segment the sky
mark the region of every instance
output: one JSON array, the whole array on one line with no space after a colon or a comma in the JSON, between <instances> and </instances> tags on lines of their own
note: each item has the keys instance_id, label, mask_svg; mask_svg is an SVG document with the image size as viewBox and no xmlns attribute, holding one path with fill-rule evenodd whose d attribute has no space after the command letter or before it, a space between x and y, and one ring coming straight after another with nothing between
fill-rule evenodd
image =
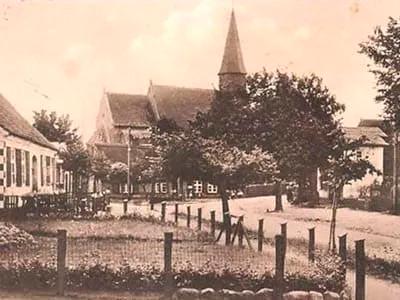
<instances>
[{"instance_id":1,"label":"sky","mask_svg":"<svg viewBox=\"0 0 400 300\"><path fill-rule=\"evenodd\" d=\"M400 13L400 0L177 0L0 0L0 93L8 99L25 118L32 122L33 112L43 109L69 115L85 139L89 139L95 128L95 119L102 95L106 91L121 93L146 94L150 79L154 83L190 87L210 88L219 86L217 74L220 67L232 4L235 9L242 49L246 68L250 74L264 69L268 71L280 70L303 75L314 73L323 78L325 84L338 101L346 105L343 121L346 126L356 126L360 118L375 118L382 113L382 108L373 101L376 93L374 76L368 71L368 58L359 53L359 43L365 41L377 26L385 26L389 16L398 17Z\"/></svg>"}]
</instances>

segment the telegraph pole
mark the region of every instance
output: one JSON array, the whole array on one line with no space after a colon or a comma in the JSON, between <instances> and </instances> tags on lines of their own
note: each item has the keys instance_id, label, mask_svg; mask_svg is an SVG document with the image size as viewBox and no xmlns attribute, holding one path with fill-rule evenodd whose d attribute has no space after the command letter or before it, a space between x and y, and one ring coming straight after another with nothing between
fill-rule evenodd
<instances>
[{"instance_id":1,"label":"telegraph pole","mask_svg":"<svg viewBox=\"0 0 400 300\"><path fill-rule=\"evenodd\" d=\"M130 192L130 187L131 183L130 179L131 167L131 125L129 125L128 131L127 154L127 165L128 169L127 176L127 195L128 199L127 200L129 201L131 197Z\"/></svg>"}]
</instances>

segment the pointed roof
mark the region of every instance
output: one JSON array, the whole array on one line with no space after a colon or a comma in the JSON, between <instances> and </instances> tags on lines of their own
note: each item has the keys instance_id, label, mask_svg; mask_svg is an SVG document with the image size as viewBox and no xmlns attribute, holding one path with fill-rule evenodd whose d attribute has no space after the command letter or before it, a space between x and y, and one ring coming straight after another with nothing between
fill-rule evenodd
<instances>
[{"instance_id":1,"label":"pointed roof","mask_svg":"<svg viewBox=\"0 0 400 300\"><path fill-rule=\"evenodd\" d=\"M229 28L225 46L225 48L221 68L218 74L227 74L231 73L246 74L246 72L243 60L238 31L236 21L234 10L232 10Z\"/></svg>"}]
</instances>

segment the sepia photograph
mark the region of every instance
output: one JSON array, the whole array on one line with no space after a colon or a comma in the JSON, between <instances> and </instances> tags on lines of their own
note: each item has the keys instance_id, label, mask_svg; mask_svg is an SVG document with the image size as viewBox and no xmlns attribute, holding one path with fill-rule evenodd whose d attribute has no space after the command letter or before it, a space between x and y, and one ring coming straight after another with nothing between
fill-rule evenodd
<instances>
[{"instance_id":1,"label":"sepia photograph","mask_svg":"<svg viewBox=\"0 0 400 300\"><path fill-rule=\"evenodd\" d=\"M397 300L400 296L400 0L0 0L0 299L15 300Z\"/></svg>"}]
</instances>

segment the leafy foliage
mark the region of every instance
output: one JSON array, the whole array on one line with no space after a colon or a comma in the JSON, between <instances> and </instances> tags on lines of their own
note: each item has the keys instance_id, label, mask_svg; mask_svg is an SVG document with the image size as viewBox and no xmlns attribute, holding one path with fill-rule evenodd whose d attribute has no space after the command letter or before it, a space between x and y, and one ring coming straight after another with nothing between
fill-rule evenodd
<instances>
[{"instance_id":1,"label":"leafy foliage","mask_svg":"<svg viewBox=\"0 0 400 300\"><path fill-rule=\"evenodd\" d=\"M360 44L360 53L364 54L372 60L376 67L371 67L371 71L375 76L377 80L378 92L376 99L377 102L383 103L384 107L385 117L394 124L395 130L400 130L400 51L400 20L390 17L386 28L376 27L373 35L368 36L368 40Z\"/></svg>"}]
</instances>

